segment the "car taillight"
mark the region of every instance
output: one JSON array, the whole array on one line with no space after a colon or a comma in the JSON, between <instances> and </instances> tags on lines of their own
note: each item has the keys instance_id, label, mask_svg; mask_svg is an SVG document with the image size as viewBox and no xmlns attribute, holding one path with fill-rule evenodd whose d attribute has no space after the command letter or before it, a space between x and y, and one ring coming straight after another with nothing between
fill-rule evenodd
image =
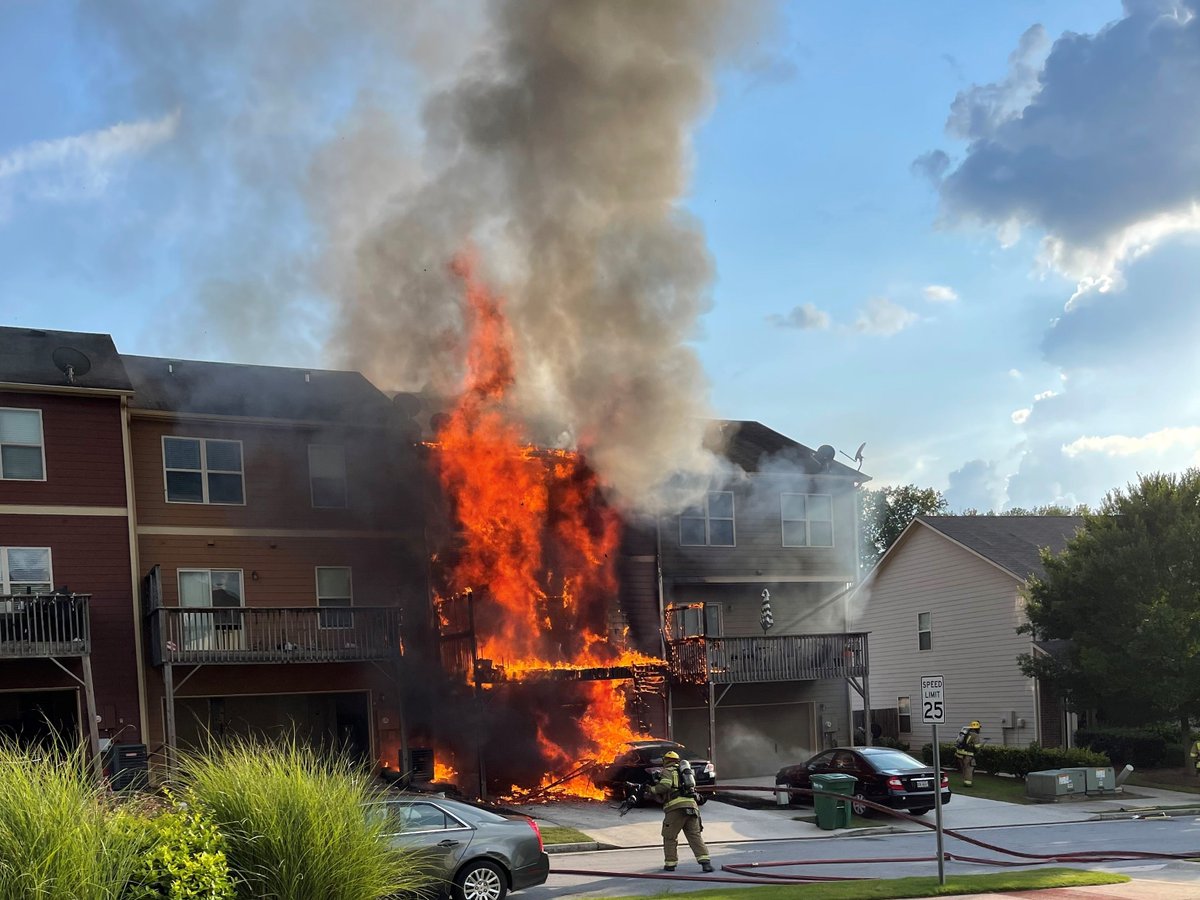
<instances>
[{"instance_id":1,"label":"car taillight","mask_svg":"<svg viewBox=\"0 0 1200 900\"><path fill-rule=\"evenodd\" d=\"M899 777L893 776L888 778L887 783L888 788L895 791L902 791L904 788L903 783Z\"/></svg>"},{"instance_id":2,"label":"car taillight","mask_svg":"<svg viewBox=\"0 0 1200 900\"><path fill-rule=\"evenodd\" d=\"M539 852L544 851L544 846L542 836L539 828L535 821L531 818L527 819L528 823L534 832L538 840Z\"/></svg>"},{"instance_id":3,"label":"car taillight","mask_svg":"<svg viewBox=\"0 0 1200 900\"><path fill-rule=\"evenodd\" d=\"M949 780L947 774L943 773L941 777L941 788L949 788Z\"/></svg>"}]
</instances>

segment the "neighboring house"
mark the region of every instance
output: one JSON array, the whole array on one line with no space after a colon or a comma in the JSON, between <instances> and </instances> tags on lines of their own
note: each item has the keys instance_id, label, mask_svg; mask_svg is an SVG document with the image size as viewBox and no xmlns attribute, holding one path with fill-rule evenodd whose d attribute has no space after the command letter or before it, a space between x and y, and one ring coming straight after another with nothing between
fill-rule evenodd
<instances>
[{"instance_id":1,"label":"neighboring house","mask_svg":"<svg viewBox=\"0 0 1200 900\"><path fill-rule=\"evenodd\" d=\"M87 740L95 754L112 739L136 743L144 732L138 690L137 663L140 645L134 599L126 410L132 387L111 339L104 335L0 327L0 734L33 743L54 732Z\"/></svg>"},{"instance_id":2,"label":"neighboring house","mask_svg":"<svg viewBox=\"0 0 1200 900\"><path fill-rule=\"evenodd\" d=\"M646 583L654 574L671 673L670 726L674 738L714 758L722 778L769 773L827 746L849 740L850 687L860 690L866 670L866 640L849 632L845 596L857 579L858 489L869 477L834 460L832 448L811 449L754 421L719 422L712 444L733 466L690 510L657 519L657 531L645 542L640 567L635 554L625 557L624 577ZM646 617L644 606L631 597L624 601L633 625ZM768 593L771 621L766 629L762 618L764 591Z\"/></svg>"},{"instance_id":3,"label":"neighboring house","mask_svg":"<svg viewBox=\"0 0 1200 900\"><path fill-rule=\"evenodd\" d=\"M1022 588L1028 576L1043 574L1039 550L1061 551L1083 522L1079 517L1027 516L920 516L908 526L850 598L858 628L870 633L870 696L873 710L896 710L899 739L917 748L931 740L931 727L922 724L919 681L923 675L943 675L948 721L938 736L950 742L964 724L977 718L982 724L982 736L997 745L1066 746L1073 735L1073 722L1060 700L1036 681L1023 675L1016 664L1018 655L1041 651L1030 635L1016 633L1025 618Z\"/></svg>"},{"instance_id":4,"label":"neighboring house","mask_svg":"<svg viewBox=\"0 0 1200 900\"><path fill-rule=\"evenodd\" d=\"M421 491L412 440L397 427L400 417L390 400L357 373L215 363L124 356L134 393L130 406L133 471L148 650L146 681L151 752L198 746L212 737L294 731L314 744L340 748L398 770L404 753L400 695L401 609L411 597L423 598L425 568Z\"/></svg>"}]
</instances>

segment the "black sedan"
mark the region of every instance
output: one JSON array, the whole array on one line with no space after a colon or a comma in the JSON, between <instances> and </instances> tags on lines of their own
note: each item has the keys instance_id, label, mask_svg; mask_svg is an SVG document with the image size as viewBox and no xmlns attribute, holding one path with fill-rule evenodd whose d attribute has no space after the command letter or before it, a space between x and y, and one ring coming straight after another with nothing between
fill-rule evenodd
<instances>
[{"instance_id":1,"label":"black sedan","mask_svg":"<svg viewBox=\"0 0 1200 900\"><path fill-rule=\"evenodd\" d=\"M925 814L934 807L934 769L902 751L884 747L833 748L818 754L804 763L782 768L776 775L776 786L812 789L811 776L815 774L841 774L854 776L857 780L853 794L857 801L867 800L896 809L904 809L915 815ZM951 798L947 775L943 772L941 779L941 803L949 803ZM855 815L868 816L874 811L860 802L851 804ZM801 795L792 795L794 800Z\"/></svg>"},{"instance_id":2,"label":"black sedan","mask_svg":"<svg viewBox=\"0 0 1200 900\"><path fill-rule=\"evenodd\" d=\"M666 740L643 740L627 742L625 750L613 761L596 769L592 779L595 786L604 790L611 796L624 799L629 793L627 785L632 784L641 786L643 796L647 787L653 784L663 767L663 755L672 749L691 764L697 787L710 788L716 785L715 767L711 762L690 752L681 744ZM702 791L696 796L701 805L708 800L708 792Z\"/></svg>"},{"instance_id":3,"label":"black sedan","mask_svg":"<svg viewBox=\"0 0 1200 900\"><path fill-rule=\"evenodd\" d=\"M543 884L549 875L549 858L544 849L540 831L532 819L524 816L502 815L475 805L434 796L406 796L379 800L371 804L372 813L385 816L385 831L392 846L416 851L424 856L433 874L456 900L502 900L508 892Z\"/></svg>"}]
</instances>

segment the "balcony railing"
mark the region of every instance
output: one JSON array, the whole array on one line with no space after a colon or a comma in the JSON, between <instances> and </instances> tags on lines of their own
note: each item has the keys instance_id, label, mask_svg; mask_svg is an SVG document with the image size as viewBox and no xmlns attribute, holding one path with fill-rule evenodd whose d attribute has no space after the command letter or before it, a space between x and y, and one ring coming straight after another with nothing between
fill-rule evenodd
<instances>
[{"instance_id":1,"label":"balcony railing","mask_svg":"<svg viewBox=\"0 0 1200 900\"><path fill-rule=\"evenodd\" d=\"M867 635L863 633L791 635L755 637L690 637L670 641L668 654L672 674L678 679L690 682L723 684L827 679L846 677L865 677L867 673Z\"/></svg>"},{"instance_id":2,"label":"balcony railing","mask_svg":"<svg viewBox=\"0 0 1200 900\"><path fill-rule=\"evenodd\" d=\"M157 607L148 614L152 665L168 663L205 664L325 662L381 660L399 656L399 609L378 607L321 608L307 607L247 608L229 607Z\"/></svg>"},{"instance_id":3,"label":"balcony railing","mask_svg":"<svg viewBox=\"0 0 1200 900\"><path fill-rule=\"evenodd\" d=\"M81 657L91 654L89 607L90 594L26 594L10 595L0 594L0 658L13 659L65 657Z\"/></svg>"}]
</instances>

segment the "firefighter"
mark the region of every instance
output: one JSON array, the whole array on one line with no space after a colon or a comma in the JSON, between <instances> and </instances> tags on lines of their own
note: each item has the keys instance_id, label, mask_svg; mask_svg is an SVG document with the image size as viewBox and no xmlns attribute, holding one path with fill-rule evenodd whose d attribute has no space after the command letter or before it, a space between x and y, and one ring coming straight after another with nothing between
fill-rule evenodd
<instances>
[{"instance_id":1,"label":"firefighter","mask_svg":"<svg viewBox=\"0 0 1200 900\"><path fill-rule=\"evenodd\" d=\"M975 765L975 751L980 745L980 736L981 723L977 720L973 720L960 731L955 747L955 753L961 768L964 786L971 786Z\"/></svg>"},{"instance_id":2,"label":"firefighter","mask_svg":"<svg viewBox=\"0 0 1200 900\"><path fill-rule=\"evenodd\" d=\"M1189 754L1193 762L1194 770L1197 776L1200 776L1200 737L1192 744Z\"/></svg>"},{"instance_id":3,"label":"firefighter","mask_svg":"<svg viewBox=\"0 0 1200 900\"><path fill-rule=\"evenodd\" d=\"M660 779L651 787L651 793L664 804L664 820L661 833L663 838L664 860L664 871L675 872L678 860L678 834L682 831L696 859L705 873L713 870L708 851L701 834L703 826L695 796L694 780L689 763L682 763L677 752L668 750L663 757L664 766Z\"/></svg>"}]
</instances>

